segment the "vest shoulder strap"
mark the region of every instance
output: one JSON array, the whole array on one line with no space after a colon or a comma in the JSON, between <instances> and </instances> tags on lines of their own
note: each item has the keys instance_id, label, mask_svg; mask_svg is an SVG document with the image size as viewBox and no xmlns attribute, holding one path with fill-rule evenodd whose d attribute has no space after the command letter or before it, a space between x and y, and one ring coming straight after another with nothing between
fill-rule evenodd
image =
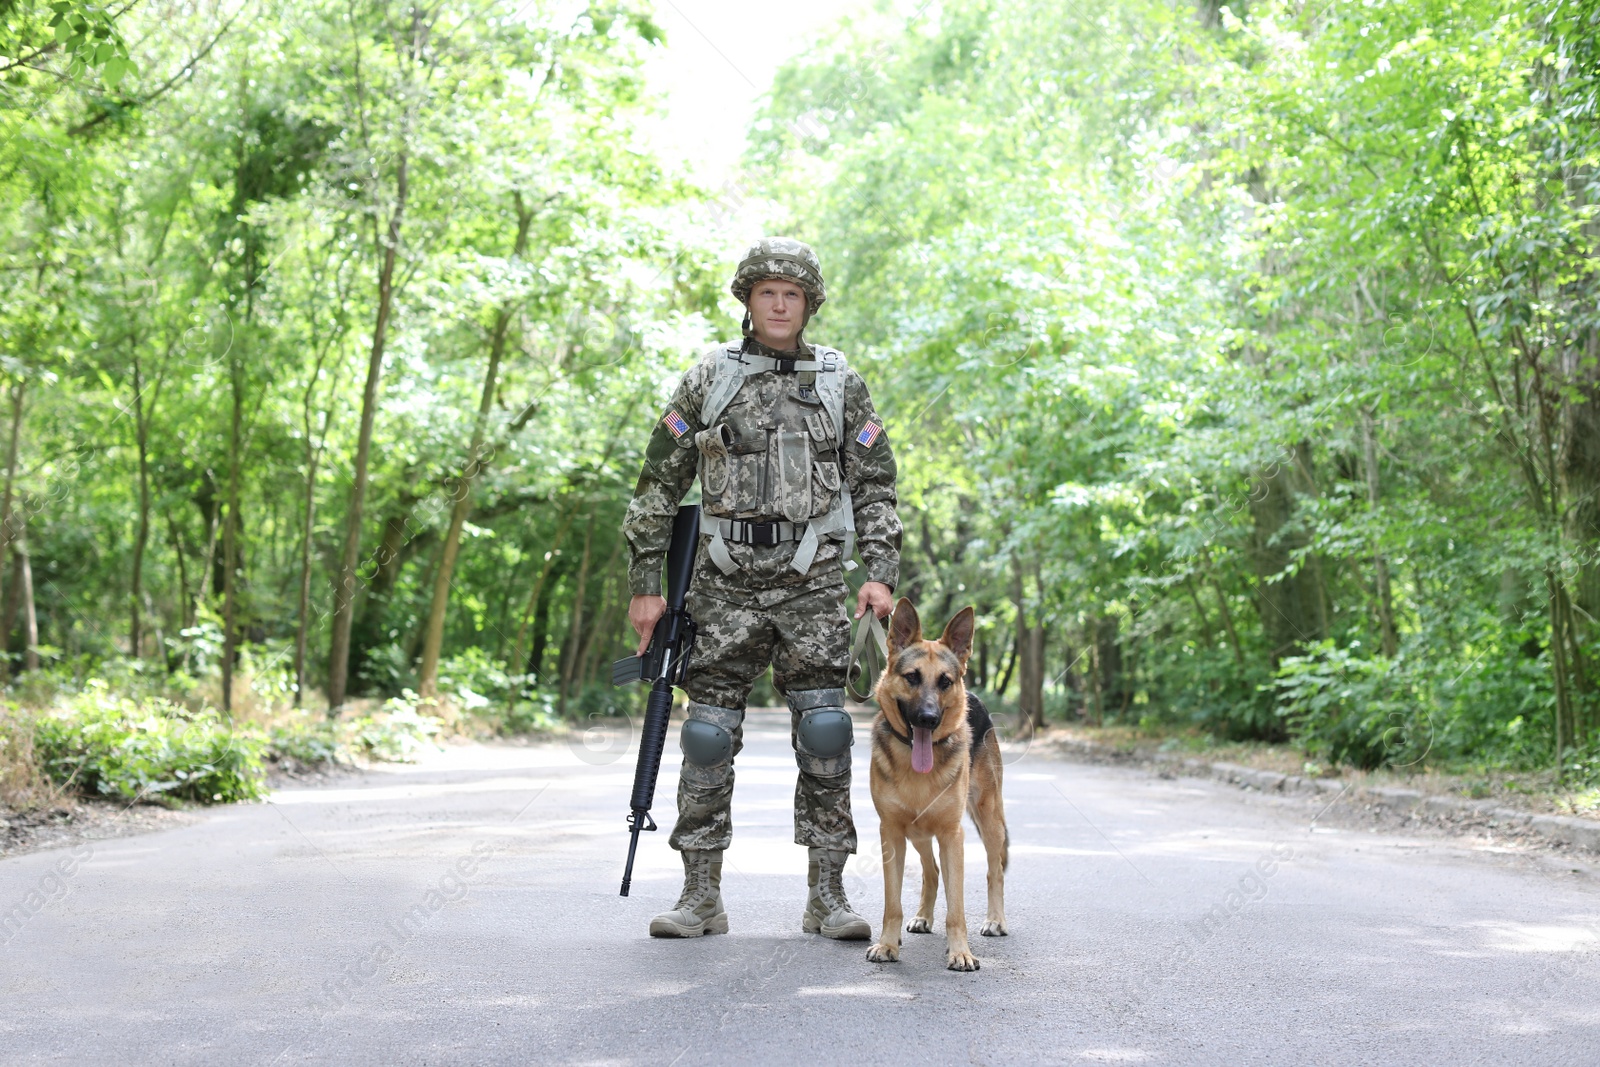
<instances>
[{"instance_id":1,"label":"vest shoulder strap","mask_svg":"<svg viewBox=\"0 0 1600 1067\"><path fill-rule=\"evenodd\" d=\"M713 360L713 370L701 408L701 422L706 427L714 426L736 395L745 377L773 369L776 362L769 357L742 354L740 343L732 342L711 350L704 358ZM815 361L804 361L800 369L816 369L815 386L827 409L834 425L837 444L843 447L846 431L844 418L845 398L844 380L847 364L843 354L834 349L813 345Z\"/></svg>"},{"instance_id":2,"label":"vest shoulder strap","mask_svg":"<svg viewBox=\"0 0 1600 1067\"><path fill-rule=\"evenodd\" d=\"M845 379L847 363L843 354L833 349L813 345L817 360L825 368L817 373L815 384L819 395L824 401L834 426L837 445L842 448L845 442L846 431L845 420Z\"/></svg>"},{"instance_id":3,"label":"vest shoulder strap","mask_svg":"<svg viewBox=\"0 0 1600 1067\"><path fill-rule=\"evenodd\" d=\"M742 380L741 368L736 344L727 344L711 350L703 358L712 361L712 372L701 407L701 423L708 428L715 425L737 392Z\"/></svg>"}]
</instances>

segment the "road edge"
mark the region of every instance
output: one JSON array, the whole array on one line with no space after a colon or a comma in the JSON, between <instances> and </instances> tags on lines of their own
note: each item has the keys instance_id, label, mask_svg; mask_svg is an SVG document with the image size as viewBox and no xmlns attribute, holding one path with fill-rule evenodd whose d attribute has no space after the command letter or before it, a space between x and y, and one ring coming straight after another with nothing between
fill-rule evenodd
<instances>
[{"instance_id":1,"label":"road edge","mask_svg":"<svg viewBox=\"0 0 1600 1067\"><path fill-rule=\"evenodd\" d=\"M1505 828L1541 836L1548 841L1600 854L1600 822L1569 816L1518 811L1497 800L1481 800L1426 794L1418 790L1385 786L1358 786L1336 779L1311 778L1166 753L1130 751L1082 739L1058 739L1051 744L1064 757L1078 756L1089 762L1130 764L1233 784L1244 790L1277 795L1332 796L1345 792L1374 810L1399 817L1418 813L1449 818L1469 817L1488 820L1489 828Z\"/></svg>"}]
</instances>

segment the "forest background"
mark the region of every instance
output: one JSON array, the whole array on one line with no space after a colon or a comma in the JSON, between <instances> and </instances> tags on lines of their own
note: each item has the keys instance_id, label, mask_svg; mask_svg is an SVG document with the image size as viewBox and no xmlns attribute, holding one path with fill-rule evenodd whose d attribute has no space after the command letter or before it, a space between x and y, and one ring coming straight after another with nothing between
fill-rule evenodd
<instances>
[{"instance_id":1,"label":"forest background","mask_svg":"<svg viewBox=\"0 0 1600 1067\"><path fill-rule=\"evenodd\" d=\"M1376 0L1297 3L884 3L844 19L779 70L732 178L718 188L650 149L659 107L640 72L664 35L648 3L129 2L0 5L0 460L0 666L7 689L0 772L14 798L48 779L102 792L214 799L258 795L261 756L320 760L347 746L401 757L441 727L519 732L631 711L633 697L607 685L609 660L631 651L621 521L650 427L679 373L739 321L726 285L752 220L811 242L823 259L830 299L808 335L846 351L872 388L901 468L902 593L935 620L973 602L980 622L970 681L1025 727L1055 721L1163 725L1215 740L1291 742L1330 764L1547 768L1580 780L1600 773L1600 271L1596 270L1600 6L1590 0Z\"/></svg>"}]
</instances>

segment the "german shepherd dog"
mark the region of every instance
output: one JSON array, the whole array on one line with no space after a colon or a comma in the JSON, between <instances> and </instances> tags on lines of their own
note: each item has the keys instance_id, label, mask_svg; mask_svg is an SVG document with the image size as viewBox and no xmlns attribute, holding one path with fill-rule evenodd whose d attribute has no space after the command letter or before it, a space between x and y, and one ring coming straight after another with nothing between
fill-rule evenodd
<instances>
[{"instance_id":1,"label":"german shepherd dog","mask_svg":"<svg viewBox=\"0 0 1600 1067\"><path fill-rule=\"evenodd\" d=\"M923 877L919 909L904 928L911 933L931 933L939 876L931 842L937 838L945 872L947 965L953 971L976 971L980 966L969 947L964 905L964 810L972 815L988 855L988 913L979 933L985 936L1006 936L1003 889L1009 842L1002 797L1002 759L991 719L984 705L964 688L963 677L974 638L974 610L969 606L955 615L937 641L923 640L918 614L908 599L901 598L894 610L888 634L886 665L874 688L879 710L872 730L871 795L879 816L885 886L885 904L880 940L867 951L872 962L898 962L900 949L901 899L908 837L921 856Z\"/></svg>"}]
</instances>

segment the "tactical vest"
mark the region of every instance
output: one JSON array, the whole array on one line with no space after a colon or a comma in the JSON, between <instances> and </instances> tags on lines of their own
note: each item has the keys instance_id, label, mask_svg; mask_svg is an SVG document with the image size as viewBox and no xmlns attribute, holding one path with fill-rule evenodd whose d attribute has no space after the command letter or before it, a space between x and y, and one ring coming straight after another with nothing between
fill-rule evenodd
<instances>
[{"instance_id":1,"label":"tactical vest","mask_svg":"<svg viewBox=\"0 0 1600 1067\"><path fill-rule=\"evenodd\" d=\"M835 350L813 345L814 359L787 360L742 352L738 342L713 350L714 368L701 406L700 420L707 428L696 435L703 510L715 519L703 527L711 536L707 555L725 575L738 570L725 541L746 520L776 521L774 540L799 540L791 567L801 574L808 572L824 535L843 541L843 569L854 570L855 529L851 496L843 469L846 359ZM769 412L734 403L749 377L766 372L777 372L786 389Z\"/></svg>"}]
</instances>

